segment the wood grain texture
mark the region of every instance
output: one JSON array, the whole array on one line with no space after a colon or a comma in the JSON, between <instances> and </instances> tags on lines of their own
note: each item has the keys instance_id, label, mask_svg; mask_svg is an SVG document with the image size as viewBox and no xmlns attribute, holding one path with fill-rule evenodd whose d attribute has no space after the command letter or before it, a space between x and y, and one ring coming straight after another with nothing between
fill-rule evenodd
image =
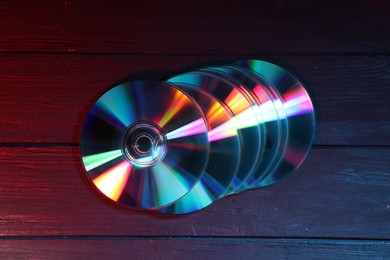
<instances>
[{"instance_id":1,"label":"wood grain texture","mask_svg":"<svg viewBox=\"0 0 390 260\"><path fill-rule=\"evenodd\" d=\"M311 241L300 239L215 239L211 241L207 239L158 239L154 238L146 239L129 239L125 238L106 240L77 239L66 240L52 238L54 239L22 240L16 240L0 241L0 257L8 259L58 259L68 255L73 259L103 259L210 259L279 259L283 258L294 259L373 259L385 259L390 257L390 241L359 241L315 240Z\"/></svg>"},{"instance_id":2,"label":"wood grain texture","mask_svg":"<svg viewBox=\"0 0 390 260\"><path fill-rule=\"evenodd\" d=\"M175 74L204 66L230 62L240 58L240 56L183 56L159 55L155 56L135 55L112 56L108 55L0 55L0 101L2 113L0 113L0 142L78 143L80 129L87 112L99 96L113 86L121 81L147 78L161 80ZM385 56L333 57L322 57L271 56L269 60L275 60L298 75L306 85L313 99L317 118L316 139L315 144L328 145L390 145L390 129L389 104L387 99L382 97L390 96L390 58Z\"/></svg>"},{"instance_id":3,"label":"wood grain texture","mask_svg":"<svg viewBox=\"0 0 390 260\"><path fill-rule=\"evenodd\" d=\"M187 236L194 237L198 236L247 237L325 237L390 239L390 174L389 149L314 149L302 167L297 173L281 183L264 189L249 191L217 201L211 206L196 213L183 216L169 216L124 209L103 198L92 186L87 179L81 166L77 147L3 147L0 152L0 228L2 236Z\"/></svg>"},{"instance_id":4,"label":"wood grain texture","mask_svg":"<svg viewBox=\"0 0 390 260\"><path fill-rule=\"evenodd\" d=\"M390 123L388 98L390 94L390 6L387 0L349 0L332 3L325 1L295 1L291 0L241 1L133 1L17 0L0 2L0 258L25 259L146 258L150 259L173 258L251 259L262 257L268 259L390 259ZM78 148L80 129L88 110L99 96L111 87L126 80L143 79L164 79L172 75L206 65L215 65L243 58L267 59L283 66L297 75L306 85L313 100L317 119L315 147L297 173L277 185L225 198L199 212L184 216L169 216L124 209L106 200L89 183L80 164Z\"/></svg>"},{"instance_id":5,"label":"wood grain texture","mask_svg":"<svg viewBox=\"0 0 390 260\"><path fill-rule=\"evenodd\" d=\"M99 52L122 53L172 53L209 54L224 53L240 54L296 52L303 53L349 53L364 52L389 53L390 33L387 26L389 22L387 0L371 0L339 1L336 5L323 1L243 1L239 2L221 1L167 1L150 3L143 1L118 1L114 4L108 1L58 1L3 1L0 5L0 50L4 52Z\"/></svg>"}]
</instances>

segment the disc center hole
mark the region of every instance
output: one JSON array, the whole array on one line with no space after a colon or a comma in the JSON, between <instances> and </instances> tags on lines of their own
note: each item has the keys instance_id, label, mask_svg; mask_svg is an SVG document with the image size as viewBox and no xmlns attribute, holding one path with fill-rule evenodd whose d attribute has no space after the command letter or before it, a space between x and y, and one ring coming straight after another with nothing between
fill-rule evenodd
<instances>
[{"instance_id":1,"label":"disc center hole","mask_svg":"<svg viewBox=\"0 0 390 260\"><path fill-rule=\"evenodd\" d=\"M141 154L146 154L151 152L153 145L153 140L151 136L146 134L143 134L138 137L137 138L135 142L135 150Z\"/></svg>"},{"instance_id":2,"label":"disc center hole","mask_svg":"<svg viewBox=\"0 0 390 260\"><path fill-rule=\"evenodd\" d=\"M166 142L166 137L164 132L158 126L151 122L147 121L138 121L129 126L122 138L122 149L123 153L128 161L133 165L137 167L151 167L155 165L159 162L164 159L167 151Z\"/></svg>"}]
</instances>

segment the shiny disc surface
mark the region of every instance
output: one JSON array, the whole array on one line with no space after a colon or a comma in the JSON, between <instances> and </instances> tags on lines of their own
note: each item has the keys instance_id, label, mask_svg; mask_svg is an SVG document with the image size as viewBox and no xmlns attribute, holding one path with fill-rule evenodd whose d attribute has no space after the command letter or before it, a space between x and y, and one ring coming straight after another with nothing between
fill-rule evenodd
<instances>
[{"instance_id":1,"label":"shiny disc surface","mask_svg":"<svg viewBox=\"0 0 390 260\"><path fill-rule=\"evenodd\" d=\"M198 182L190 192L169 206L157 210L162 213L175 214L181 214L190 213L204 208L208 206L213 202L223 196L228 190L237 172L239 166L241 149L240 136L236 129L226 128L234 116L223 104L217 101L214 97L198 88L180 84L174 84L191 97L198 104L206 118L209 131L210 151L209 160L205 170Z\"/></svg>"},{"instance_id":2,"label":"shiny disc surface","mask_svg":"<svg viewBox=\"0 0 390 260\"><path fill-rule=\"evenodd\" d=\"M269 174L269 173L279 162L282 156L284 149L280 143L284 143L287 135L287 121L284 116L284 112L277 108L281 108L281 102L278 96L273 93L268 83L264 80L260 80L260 77L255 77L246 71L234 66L219 66L206 68L207 71L213 71L216 73L222 74L233 82L248 90L253 97L256 103L255 108L258 122L264 127L264 139L263 152L257 163L257 165L253 175L240 187L238 191L249 189L261 178Z\"/></svg>"},{"instance_id":3,"label":"shiny disc surface","mask_svg":"<svg viewBox=\"0 0 390 260\"><path fill-rule=\"evenodd\" d=\"M234 65L252 72L255 75L265 78L279 94L282 101L283 110L284 110L288 124L288 135L286 141L285 150L282 159L274 170L269 174L257 182L253 187L262 187L270 185L280 181L297 169L305 159L313 141L314 135L315 116L313 106L310 98L302 83L286 70L279 66L269 62L258 60L244 60L233 63Z\"/></svg>"},{"instance_id":4,"label":"shiny disc surface","mask_svg":"<svg viewBox=\"0 0 390 260\"><path fill-rule=\"evenodd\" d=\"M225 79L206 72L196 71L178 75L169 79L168 82L175 84L193 86L198 88L210 94L220 102L222 103L233 113L234 117L225 125L226 129L225 131L232 131L229 129L236 129L240 134L242 138L241 161L236 175L229 189L231 191L226 194L232 193L253 174L254 170L262 148L262 136L256 116L255 110L253 109L253 105L245 94L238 88Z\"/></svg>"},{"instance_id":5,"label":"shiny disc surface","mask_svg":"<svg viewBox=\"0 0 390 260\"><path fill-rule=\"evenodd\" d=\"M111 89L100 97L89 111L83 126L81 134L81 154L82 162L88 177L94 185L100 192L113 201L125 207L140 209L156 209L169 205L185 195L195 186L207 164L209 153L208 131L204 116L199 108L189 96L170 84L151 81L134 81L119 85Z\"/></svg>"}]
</instances>

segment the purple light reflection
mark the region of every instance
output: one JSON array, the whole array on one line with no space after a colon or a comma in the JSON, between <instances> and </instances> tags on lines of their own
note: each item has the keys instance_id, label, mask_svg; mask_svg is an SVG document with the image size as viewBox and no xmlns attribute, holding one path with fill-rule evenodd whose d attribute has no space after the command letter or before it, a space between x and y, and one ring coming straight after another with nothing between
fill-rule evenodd
<instances>
[{"instance_id":1,"label":"purple light reflection","mask_svg":"<svg viewBox=\"0 0 390 260\"><path fill-rule=\"evenodd\" d=\"M187 136L194 135L207 132L203 117L198 119L181 127L166 134L167 139L170 140L178 138L186 137Z\"/></svg>"}]
</instances>

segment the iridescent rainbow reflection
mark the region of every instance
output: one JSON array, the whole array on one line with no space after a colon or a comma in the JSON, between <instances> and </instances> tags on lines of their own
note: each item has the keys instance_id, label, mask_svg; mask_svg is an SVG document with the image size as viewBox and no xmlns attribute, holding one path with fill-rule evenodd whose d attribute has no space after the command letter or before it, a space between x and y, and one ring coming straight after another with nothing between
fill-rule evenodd
<instances>
[{"instance_id":1,"label":"iridescent rainbow reflection","mask_svg":"<svg viewBox=\"0 0 390 260\"><path fill-rule=\"evenodd\" d=\"M158 125L163 128L177 113L187 105L190 104L190 99L180 91L176 91L171 104L167 111L164 115L159 122L157 122Z\"/></svg>"},{"instance_id":2,"label":"iridescent rainbow reflection","mask_svg":"<svg viewBox=\"0 0 390 260\"><path fill-rule=\"evenodd\" d=\"M271 100L257 106L257 108L254 108L257 113L261 113L263 116L262 122L267 122L285 118L304 114L308 113L312 113L313 107L308 95L305 89L298 83L284 94L282 104L281 106L277 106L278 102L272 103ZM283 113L275 113L275 109L276 111L285 112Z\"/></svg>"},{"instance_id":3,"label":"iridescent rainbow reflection","mask_svg":"<svg viewBox=\"0 0 390 260\"><path fill-rule=\"evenodd\" d=\"M207 122L211 125L209 126L214 127L219 124L225 121L226 121L226 113L225 109L222 105L217 102L214 102L213 104L208 110L206 114Z\"/></svg>"},{"instance_id":4,"label":"iridescent rainbow reflection","mask_svg":"<svg viewBox=\"0 0 390 260\"><path fill-rule=\"evenodd\" d=\"M253 114L252 108L248 104L244 96L237 89L233 89L225 100L226 103L233 112L238 115L220 126L215 128L209 132L209 141L213 141L237 135L237 129L239 129L256 126L258 124L256 118ZM200 118L192 122L166 134L168 140L203 133L207 131L206 127L205 127L203 118ZM219 120L224 109L220 104L214 102L214 105L208 112L206 116L210 124L212 124ZM170 112L166 114L160 122L165 122L167 118L171 118L183 107L183 103L179 97L174 100L178 100L173 108L169 109Z\"/></svg>"},{"instance_id":5,"label":"iridescent rainbow reflection","mask_svg":"<svg viewBox=\"0 0 390 260\"><path fill-rule=\"evenodd\" d=\"M282 109L284 110L287 117L295 116L313 112L313 107L311 101L307 92L298 80L284 69L276 65L269 62L258 60L248 60L236 62L237 64L244 67L249 68L255 72L269 80L273 85L277 87L282 94L283 98L283 108L276 108L277 110ZM253 92L257 95L262 95L262 93L256 91L261 91L261 88L256 88ZM282 82L291 82L292 81L296 82L292 86L288 83L288 85ZM285 79L290 79L286 81L282 81Z\"/></svg>"},{"instance_id":6,"label":"iridescent rainbow reflection","mask_svg":"<svg viewBox=\"0 0 390 260\"><path fill-rule=\"evenodd\" d=\"M188 136L195 135L207 132L206 126L203 118L200 118L196 120L181 127L166 134L167 140L171 140L173 139L180 138Z\"/></svg>"},{"instance_id":7,"label":"iridescent rainbow reflection","mask_svg":"<svg viewBox=\"0 0 390 260\"><path fill-rule=\"evenodd\" d=\"M98 107L109 117L97 114L107 120L108 118L114 121L119 122L122 126L124 128L128 127L134 120L134 114L131 112L134 110L132 101L131 96L127 94L126 89L126 85L124 84L116 87L105 93L94 105ZM128 109L123 109L125 107Z\"/></svg>"},{"instance_id":8,"label":"iridescent rainbow reflection","mask_svg":"<svg viewBox=\"0 0 390 260\"><path fill-rule=\"evenodd\" d=\"M313 106L307 92L306 91L300 83L298 83L294 86L283 95L284 100L283 107L286 112L287 116L294 116L312 112L313 110Z\"/></svg>"},{"instance_id":9,"label":"iridescent rainbow reflection","mask_svg":"<svg viewBox=\"0 0 390 260\"><path fill-rule=\"evenodd\" d=\"M203 115L197 105L193 103L191 98L172 85L163 82L149 81L134 81L116 86L101 96L90 110L82 128L80 146L80 152L84 168L93 185L106 196L121 205L132 208L147 209L153 209L162 207L172 203L190 191L202 174L209 157L209 144L207 134L207 126L204 121ZM156 131L157 137L166 138L166 132L171 141L164 146L154 142L145 144L153 146L153 149L140 150L136 149L139 136L150 136L155 128L149 127L150 133L144 129L127 136L127 131L142 124L154 126L162 132ZM160 153L164 148L167 152L160 161L154 161L155 155ZM137 158L126 152L130 147L135 149ZM135 162L152 163L146 167L141 167ZM191 158L191 164L186 163L187 158ZM149 140L158 140L153 137Z\"/></svg>"},{"instance_id":10,"label":"iridescent rainbow reflection","mask_svg":"<svg viewBox=\"0 0 390 260\"><path fill-rule=\"evenodd\" d=\"M247 109L250 107L249 103L241 92L234 88L229 94L227 98L226 97L225 102L233 112L234 114L238 114Z\"/></svg>"},{"instance_id":11,"label":"iridescent rainbow reflection","mask_svg":"<svg viewBox=\"0 0 390 260\"><path fill-rule=\"evenodd\" d=\"M237 130L255 126L259 124L282 119L288 117L295 116L307 113L311 113L313 111L313 107L307 93L300 84L298 84L292 88L283 96L284 100L281 107L276 106L277 102L274 103L270 100L260 105L255 105L244 110L224 123L209 131L209 140L210 142L235 135ZM275 109L281 112L280 113L276 113ZM252 115L254 110L256 117ZM235 107L240 107L236 105Z\"/></svg>"},{"instance_id":12,"label":"iridescent rainbow reflection","mask_svg":"<svg viewBox=\"0 0 390 260\"><path fill-rule=\"evenodd\" d=\"M166 163L159 163L150 170L153 172L153 180L156 186L154 187L153 191L146 190L146 193L142 197L146 199L154 192L159 205L166 205L176 200L181 197L189 191L192 185L189 179L191 175L190 173L186 173L183 169L179 172L171 167ZM188 175L187 179L184 175Z\"/></svg>"},{"instance_id":13,"label":"iridescent rainbow reflection","mask_svg":"<svg viewBox=\"0 0 390 260\"><path fill-rule=\"evenodd\" d=\"M253 71L253 75L265 80L270 83L268 90L272 93L275 109L280 120L284 119L287 124L286 133L286 137L281 143L284 148L277 165L273 167L271 172L265 175L254 184L252 188L264 187L280 181L297 169L304 160L312 144L314 135L314 125L315 121L313 105L307 92L300 82L290 73L278 65L259 60L244 60L233 63L240 69ZM263 120L270 121L278 119L271 116L267 117ZM252 89L255 94L263 94Z\"/></svg>"},{"instance_id":14,"label":"iridescent rainbow reflection","mask_svg":"<svg viewBox=\"0 0 390 260\"><path fill-rule=\"evenodd\" d=\"M209 140L210 142L237 135L237 130L257 126L258 124L258 120L256 116L256 112L257 106L251 107L243 94L236 89L233 89L225 100L225 102L235 115L233 117L222 124L214 128L209 131Z\"/></svg>"},{"instance_id":15,"label":"iridescent rainbow reflection","mask_svg":"<svg viewBox=\"0 0 390 260\"><path fill-rule=\"evenodd\" d=\"M233 136L237 134L237 130L255 126L258 125L258 122L255 116L254 116L252 107L250 108L245 110L224 123L209 131L209 140L210 142L229 137Z\"/></svg>"},{"instance_id":16,"label":"iridescent rainbow reflection","mask_svg":"<svg viewBox=\"0 0 390 260\"><path fill-rule=\"evenodd\" d=\"M241 157L240 142L236 129L232 127L230 136L237 136L234 138L227 138L220 141L222 142L210 142L210 154L207 166L201 177L194 187L184 196L167 207L158 209L159 212L173 214L184 214L196 211L206 207L229 191L229 187L232 180L236 175ZM232 117L232 112L211 95L199 89L186 86L181 86L185 92L193 98L198 104L205 116L208 124L208 129L213 129L226 122ZM171 146L181 146L184 144L178 143L170 142ZM234 95L230 95L230 99L234 101Z\"/></svg>"},{"instance_id":17,"label":"iridescent rainbow reflection","mask_svg":"<svg viewBox=\"0 0 390 260\"><path fill-rule=\"evenodd\" d=\"M118 201L126 185L128 179L130 175L132 169L132 165L126 161L122 161L122 162L108 170L104 172L97 177L93 179L93 182L99 190L109 198L115 201Z\"/></svg>"},{"instance_id":18,"label":"iridescent rainbow reflection","mask_svg":"<svg viewBox=\"0 0 390 260\"><path fill-rule=\"evenodd\" d=\"M311 113L313 109L311 102L305 89L299 84L297 84L283 95L284 100L281 102L273 102L268 95L260 85L257 85L253 90L254 93L261 101L268 100L260 105L249 106L248 102L242 94L237 89L233 89L225 100L225 102L234 113L234 117L222 124L210 130L208 134L210 142L233 136L237 134L237 130L255 126L259 124L282 119L292 116L299 115L306 113ZM204 132L206 130L200 122L195 121L186 125L167 134L167 138L171 139L183 137ZM210 113L218 114L218 110L214 111L210 108ZM210 120L213 120L213 117L206 117Z\"/></svg>"},{"instance_id":19,"label":"iridescent rainbow reflection","mask_svg":"<svg viewBox=\"0 0 390 260\"><path fill-rule=\"evenodd\" d=\"M205 172L200 181L192 188L190 192L180 199L173 204L165 208L157 210L162 213L177 214L181 214L190 213L204 208L208 206L212 203L218 198L216 195L221 194L226 190L226 187L220 183L206 172Z\"/></svg>"},{"instance_id":20,"label":"iridescent rainbow reflection","mask_svg":"<svg viewBox=\"0 0 390 260\"><path fill-rule=\"evenodd\" d=\"M207 120L211 127L211 129L208 134L209 140L211 142L222 139L238 135L236 126L233 125L232 120L233 117L227 119L227 113L225 109L222 105L217 102L213 102L215 103L211 106L206 115Z\"/></svg>"},{"instance_id":21,"label":"iridescent rainbow reflection","mask_svg":"<svg viewBox=\"0 0 390 260\"><path fill-rule=\"evenodd\" d=\"M117 158L122 155L122 153L121 148L117 150L109 151L82 157L82 160L86 170L89 171L102 165L108 162Z\"/></svg>"}]
</instances>

